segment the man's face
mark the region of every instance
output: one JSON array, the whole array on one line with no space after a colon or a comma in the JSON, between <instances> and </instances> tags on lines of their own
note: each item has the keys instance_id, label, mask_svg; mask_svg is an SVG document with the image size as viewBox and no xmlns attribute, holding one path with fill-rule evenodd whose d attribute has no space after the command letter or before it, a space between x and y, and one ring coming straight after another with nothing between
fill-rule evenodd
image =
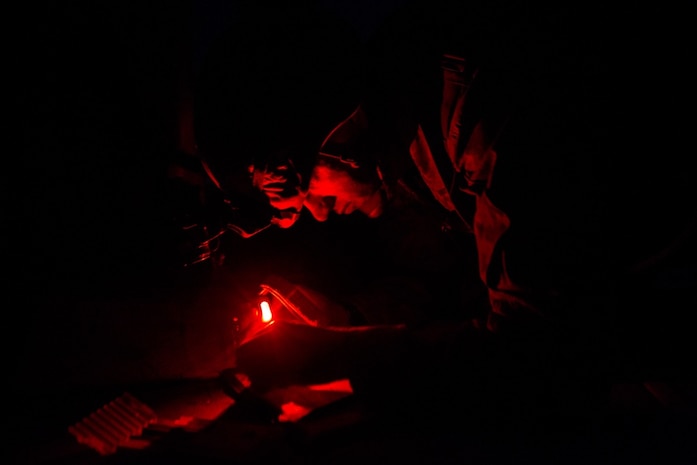
<instances>
[{"instance_id":1,"label":"man's face","mask_svg":"<svg viewBox=\"0 0 697 465\"><path fill-rule=\"evenodd\" d=\"M342 162L331 159L321 159L313 170L306 195L303 204L317 221L326 221L331 212L342 215L347 215L358 211L372 218L376 218L382 214L384 207L384 197L377 174L367 176L360 168L354 168Z\"/></svg>"},{"instance_id":2,"label":"man's face","mask_svg":"<svg viewBox=\"0 0 697 465\"><path fill-rule=\"evenodd\" d=\"M376 148L367 142L367 120L363 109L359 106L343 121L330 132L320 148L318 160L313 169L303 204L318 221L325 221L331 212L342 215L346 215L358 211L374 219L383 213L385 201L381 179L374 159L371 163L370 151ZM363 163L355 162L362 159Z\"/></svg>"},{"instance_id":3,"label":"man's face","mask_svg":"<svg viewBox=\"0 0 697 465\"><path fill-rule=\"evenodd\" d=\"M281 163L268 164L263 167L252 167L251 173L253 187L263 192L274 212L270 223L282 228L290 228L299 218L305 194L301 188L302 178L295 168L291 160L288 159Z\"/></svg>"}]
</instances>

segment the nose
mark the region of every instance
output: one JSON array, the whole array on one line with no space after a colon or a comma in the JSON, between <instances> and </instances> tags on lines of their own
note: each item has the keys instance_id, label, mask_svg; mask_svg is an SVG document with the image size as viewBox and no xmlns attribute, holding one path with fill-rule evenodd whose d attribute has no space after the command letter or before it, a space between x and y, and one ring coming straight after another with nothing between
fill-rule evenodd
<instances>
[{"instance_id":1,"label":"nose","mask_svg":"<svg viewBox=\"0 0 697 465\"><path fill-rule=\"evenodd\" d=\"M316 220L322 222L327 220L336 200L335 197L325 196L319 196L309 193L304 200L303 204L310 212Z\"/></svg>"}]
</instances>

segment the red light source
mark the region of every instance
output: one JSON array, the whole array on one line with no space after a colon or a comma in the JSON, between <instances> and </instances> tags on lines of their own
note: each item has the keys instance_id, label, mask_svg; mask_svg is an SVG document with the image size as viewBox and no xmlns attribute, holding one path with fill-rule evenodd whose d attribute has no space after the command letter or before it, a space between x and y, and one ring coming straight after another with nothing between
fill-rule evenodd
<instances>
[{"instance_id":1,"label":"red light source","mask_svg":"<svg viewBox=\"0 0 697 465\"><path fill-rule=\"evenodd\" d=\"M261 320L263 323L267 323L271 321L273 317L270 307L269 302L265 300L264 300L259 303L261 314Z\"/></svg>"}]
</instances>

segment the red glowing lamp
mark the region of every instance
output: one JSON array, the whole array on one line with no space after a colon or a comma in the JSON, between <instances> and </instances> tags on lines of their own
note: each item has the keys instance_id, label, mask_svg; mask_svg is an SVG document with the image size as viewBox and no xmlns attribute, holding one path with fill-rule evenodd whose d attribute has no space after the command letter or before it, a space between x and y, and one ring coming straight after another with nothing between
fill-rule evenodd
<instances>
[{"instance_id":1,"label":"red glowing lamp","mask_svg":"<svg viewBox=\"0 0 697 465\"><path fill-rule=\"evenodd\" d=\"M272 321L273 319L273 315L270 306L269 302L265 300L262 300L259 305L260 310L261 314L261 321L264 323L268 323Z\"/></svg>"}]
</instances>

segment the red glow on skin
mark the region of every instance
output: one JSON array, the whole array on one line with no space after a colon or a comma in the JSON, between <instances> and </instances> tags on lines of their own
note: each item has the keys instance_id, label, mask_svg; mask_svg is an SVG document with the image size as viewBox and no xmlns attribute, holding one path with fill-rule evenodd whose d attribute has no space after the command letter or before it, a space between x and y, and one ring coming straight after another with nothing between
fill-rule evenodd
<instances>
[{"instance_id":1,"label":"red glow on skin","mask_svg":"<svg viewBox=\"0 0 697 465\"><path fill-rule=\"evenodd\" d=\"M326 221L331 212L342 215L348 215L359 211L371 218L376 218L382 214L383 208L383 201L381 191L372 183L355 180L353 175L346 171L326 164L317 164L314 169L304 201L304 205L317 221Z\"/></svg>"},{"instance_id":2,"label":"red glow on skin","mask_svg":"<svg viewBox=\"0 0 697 465\"><path fill-rule=\"evenodd\" d=\"M271 321L273 317L270 307L269 303L266 301L262 301L261 303L260 301L261 316L261 320L263 323L267 323Z\"/></svg>"}]
</instances>

